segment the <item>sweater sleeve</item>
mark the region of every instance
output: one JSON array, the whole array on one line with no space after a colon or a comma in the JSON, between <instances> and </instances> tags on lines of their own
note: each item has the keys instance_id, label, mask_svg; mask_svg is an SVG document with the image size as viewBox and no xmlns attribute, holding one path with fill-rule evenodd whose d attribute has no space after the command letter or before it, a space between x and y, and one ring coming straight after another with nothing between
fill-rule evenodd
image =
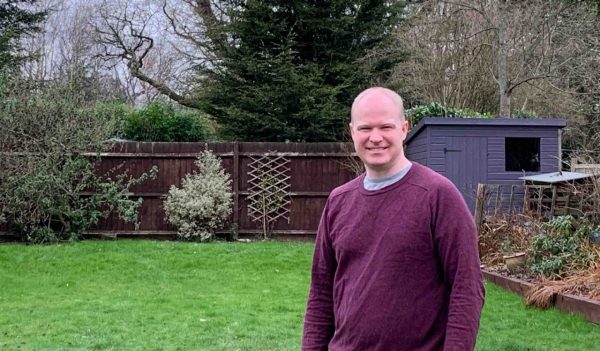
<instances>
[{"instance_id":1,"label":"sweater sleeve","mask_svg":"<svg viewBox=\"0 0 600 351\"><path fill-rule=\"evenodd\" d=\"M329 233L328 216L329 201L323 212L317 232L311 275L311 282L304 323L304 329L302 341L302 351L315 351L328 350L328 345L334 333L335 328L333 300L333 285L334 277L337 265Z\"/></svg>"},{"instance_id":2,"label":"sweater sleeve","mask_svg":"<svg viewBox=\"0 0 600 351\"><path fill-rule=\"evenodd\" d=\"M443 269L445 284L450 290L447 322L444 346L443 350L474 350L484 298L484 288L478 252L477 236L476 227L472 216L462 196L451 182L447 181L442 183L438 189L432 204L432 219L434 240Z\"/></svg>"}]
</instances>

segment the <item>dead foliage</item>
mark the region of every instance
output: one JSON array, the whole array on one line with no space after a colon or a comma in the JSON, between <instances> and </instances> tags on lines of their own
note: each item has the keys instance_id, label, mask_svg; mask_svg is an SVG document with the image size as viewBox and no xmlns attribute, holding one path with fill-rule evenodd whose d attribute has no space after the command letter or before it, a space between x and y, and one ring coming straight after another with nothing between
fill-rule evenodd
<instances>
[{"instance_id":1,"label":"dead foliage","mask_svg":"<svg viewBox=\"0 0 600 351\"><path fill-rule=\"evenodd\" d=\"M544 279L539 281L530 289L526 295L527 304L541 308L547 308L553 305L557 293L567 294L581 296L594 300L600 301L600 263L598 263L594 269L585 270L574 273L568 277L561 280L554 280Z\"/></svg>"},{"instance_id":2,"label":"dead foliage","mask_svg":"<svg viewBox=\"0 0 600 351\"><path fill-rule=\"evenodd\" d=\"M496 266L503 263L503 255L507 254L506 249L507 243L510 247L510 250L514 252L522 252L527 251L531 234L534 232L532 227L535 225L535 221L530 217L522 215L514 215L509 217L499 215L486 217L479 234L479 252L482 263L487 266Z\"/></svg>"},{"instance_id":3,"label":"dead foliage","mask_svg":"<svg viewBox=\"0 0 600 351\"><path fill-rule=\"evenodd\" d=\"M527 304L533 306L544 309L548 308L553 306L556 298L556 294L561 291L560 281L554 281L546 279L537 282L532 288L528 290L525 296Z\"/></svg>"}]
</instances>

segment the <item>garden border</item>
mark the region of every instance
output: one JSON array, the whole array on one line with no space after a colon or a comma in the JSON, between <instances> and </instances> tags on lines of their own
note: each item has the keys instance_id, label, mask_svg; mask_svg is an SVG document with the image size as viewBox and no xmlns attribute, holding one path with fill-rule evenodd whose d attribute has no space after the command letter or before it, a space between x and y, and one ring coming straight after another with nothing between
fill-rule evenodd
<instances>
[{"instance_id":1,"label":"garden border","mask_svg":"<svg viewBox=\"0 0 600 351\"><path fill-rule=\"evenodd\" d=\"M600 325L600 302L582 297L568 294L556 293L553 299L553 306L562 312L569 313L574 313L580 315L590 322ZM508 277L492 271L482 270L484 278L489 281L504 289L515 293L523 297L530 288L533 287L533 284L516 278Z\"/></svg>"}]
</instances>

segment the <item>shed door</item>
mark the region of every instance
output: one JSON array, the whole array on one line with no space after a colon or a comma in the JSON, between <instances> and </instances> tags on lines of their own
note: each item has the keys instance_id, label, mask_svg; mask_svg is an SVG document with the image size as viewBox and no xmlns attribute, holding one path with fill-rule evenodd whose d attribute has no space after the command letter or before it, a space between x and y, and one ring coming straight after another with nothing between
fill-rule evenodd
<instances>
[{"instance_id":1,"label":"shed door","mask_svg":"<svg viewBox=\"0 0 600 351\"><path fill-rule=\"evenodd\" d=\"M447 137L444 150L445 160L445 176L451 180L462 194L472 212L474 211L475 207L477 187L478 183L487 183L487 138L483 137Z\"/></svg>"}]
</instances>

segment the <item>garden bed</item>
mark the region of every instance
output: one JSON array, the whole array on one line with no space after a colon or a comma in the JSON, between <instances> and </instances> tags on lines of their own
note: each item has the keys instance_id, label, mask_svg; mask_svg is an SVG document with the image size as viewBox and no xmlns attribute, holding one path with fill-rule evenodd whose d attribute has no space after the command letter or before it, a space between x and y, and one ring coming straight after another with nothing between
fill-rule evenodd
<instances>
[{"instance_id":1,"label":"garden bed","mask_svg":"<svg viewBox=\"0 0 600 351\"><path fill-rule=\"evenodd\" d=\"M505 289L523 296L528 304L540 308L556 307L560 311L579 314L594 323L600 324L600 248L590 238L600 227L596 218L592 221L586 218L575 218L571 216L554 217L549 221L528 215L514 215L501 217L487 217L480 228L479 249L486 279ZM512 259L518 256L523 259L517 264Z\"/></svg>"},{"instance_id":2,"label":"garden bed","mask_svg":"<svg viewBox=\"0 0 600 351\"><path fill-rule=\"evenodd\" d=\"M552 299L554 307L562 312L571 313L575 313L581 315L587 320L600 325L600 301L597 301L579 296L561 293L555 293ZM500 273L484 269L483 274L485 279L501 287L506 290L513 292L525 297L530 290L534 287L534 284L520 279L503 275Z\"/></svg>"}]
</instances>

